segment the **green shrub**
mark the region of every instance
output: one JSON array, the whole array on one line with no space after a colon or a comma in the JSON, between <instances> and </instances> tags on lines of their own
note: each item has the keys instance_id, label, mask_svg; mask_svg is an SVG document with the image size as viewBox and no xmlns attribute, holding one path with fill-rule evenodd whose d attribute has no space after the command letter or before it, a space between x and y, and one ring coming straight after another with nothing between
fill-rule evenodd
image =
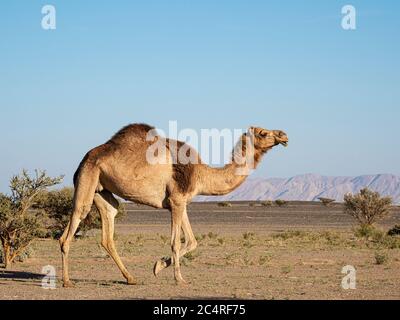
<instances>
[{"instance_id":1,"label":"green shrub","mask_svg":"<svg viewBox=\"0 0 400 320\"><path fill-rule=\"evenodd\" d=\"M217 206L222 207L232 207L232 204L228 202L221 202L217 204L219 205Z\"/></svg>"},{"instance_id":2,"label":"green shrub","mask_svg":"<svg viewBox=\"0 0 400 320\"><path fill-rule=\"evenodd\" d=\"M336 200L327 198L321 197L317 199L320 200L322 204L326 206L330 206L333 202L336 202L334 201Z\"/></svg>"},{"instance_id":3,"label":"green shrub","mask_svg":"<svg viewBox=\"0 0 400 320\"><path fill-rule=\"evenodd\" d=\"M345 195L344 199L345 203L345 207L344 212L350 215L356 219L361 225L371 225L386 216L387 216L390 211L392 200L390 197L381 197L378 192L373 192L367 188L363 188L359 193L354 195L350 194Z\"/></svg>"},{"instance_id":4,"label":"green shrub","mask_svg":"<svg viewBox=\"0 0 400 320\"><path fill-rule=\"evenodd\" d=\"M275 202L276 205L280 207L282 207L286 205L287 205L287 201L281 199L277 199Z\"/></svg>"},{"instance_id":5,"label":"green shrub","mask_svg":"<svg viewBox=\"0 0 400 320\"><path fill-rule=\"evenodd\" d=\"M209 239L217 239L218 238L218 234L211 232L209 232L208 235Z\"/></svg>"},{"instance_id":6,"label":"green shrub","mask_svg":"<svg viewBox=\"0 0 400 320\"><path fill-rule=\"evenodd\" d=\"M383 265L387 263L389 259L388 254L383 252L376 252L375 255L375 261L377 265Z\"/></svg>"},{"instance_id":7,"label":"green shrub","mask_svg":"<svg viewBox=\"0 0 400 320\"><path fill-rule=\"evenodd\" d=\"M24 169L21 174L13 177L10 181L11 195L5 195L0 193L0 237L2 248L2 259L6 269L20 256L25 252L33 240L44 233L44 215L42 210L34 209L40 194L49 187L56 185L62 181L62 177L52 178L47 176L45 171L35 171L35 176L31 177Z\"/></svg>"},{"instance_id":8,"label":"green shrub","mask_svg":"<svg viewBox=\"0 0 400 320\"><path fill-rule=\"evenodd\" d=\"M304 231L298 230L288 230L272 236L274 237L272 238L286 240L294 238L303 238L308 236L308 233Z\"/></svg>"},{"instance_id":9,"label":"green shrub","mask_svg":"<svg viewBox=\"0 0 400 320\"><path fill-rule=\"evenodd\" d=\"M362 225L355 229L355 236L359 238L371 238L375 237L376 238L380 233L381 232L374 227L375 226L367 225Z\"/></svg>"},{"instance_id":10,"label":"green shrub","mask_svg":"<svg viewBox=\"0 0 400 320\"><path fill-rule=\"evenodd\" d=\"M264 201L260 204L264 207L269 207L273 206L273 201L267 200L269 201Z\"/></svg>"},{"instance_id":11,"label":"green shrub","mask_svg":"<svg viewBox=\"0 0 400 320\"><path fill-rule=\"evenodd\" d=\"M395 249L400 248L400 238L398 237L390 236L386 233L382 231L375 228L375 227L367 225L363 225L356 229L355 230L355 236L359 238L363 238L371 244L378 248Z\"/></svg>"},{"instance_id":12,"label":"green shrub","mask_svg":"<svg viewBox=\"0 0 400 320\"><path fill-rule=\"evenodd\" d=\"M255 238L255 233L251 232L247 232L243 234L243 239L246 240L254 240Z\"/></svg>"}]
</instances>

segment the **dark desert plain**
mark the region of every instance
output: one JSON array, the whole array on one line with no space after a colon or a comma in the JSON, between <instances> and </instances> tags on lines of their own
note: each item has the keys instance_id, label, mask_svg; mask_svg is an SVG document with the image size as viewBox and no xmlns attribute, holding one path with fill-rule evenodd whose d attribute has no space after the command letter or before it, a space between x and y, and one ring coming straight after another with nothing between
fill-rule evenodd
<instances>
[{"instance_id":1,"label":"dark desert plain","mask_svg":"<svg viewBox=\"0 0 400 320\"><path fill-rule=\"evenodd\" d=\"M173 269L168 269L155 278L152 273L154 263L160 258L170 254L170 216L168 212L127 203L127 214L118 220L115 239L118 251L126 265L139 282L138 286L128 286L111 259L100 246L100 230L91 231L87 237L73 241L71 250L70 273L77 287L65 290L61 285L61 259L58 242L54 240L38 240L33 243L31 257L24 262L14 264L11 270L0 269L0 299L18 300L23 299L96 299L255 299L260 300L287 299L291 300L320 299L400 299L400 249L398 236L382 239L372 236L363 237L355 235L356 221L343 213L343 205L337 203L327 207L317 202L290 202L283 206L264 206L259 202L234 202L229 204L205 203L192 203L189 208L189 216L200 247L182 259L182 275L191 283L186 286L176 286L173 277ZM55 266L57 273L57 288L53 290L42 289L42 268L47 265ZM342 289L343 268L350 265L356 269L356 290L346 290ZM400 223L400 208L396 206L392 210L391 215L380 222L376 227L385 233L395 225Z\"/></svg>"}]
</instances>

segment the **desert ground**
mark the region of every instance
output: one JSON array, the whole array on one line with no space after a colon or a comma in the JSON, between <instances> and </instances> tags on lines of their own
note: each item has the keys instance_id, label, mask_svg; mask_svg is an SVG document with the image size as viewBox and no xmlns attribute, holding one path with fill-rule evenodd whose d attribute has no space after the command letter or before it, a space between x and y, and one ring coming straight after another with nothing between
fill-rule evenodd
<instances>
[{"instance_id":1,"label":"desert ground","mask_svg":"<svg viewBox=\"0 0 400 320\"><path fill-rule=\"evenodd\" d=\"M175 286L172 268L163 271L157 279L151 274L155 261L170 254L170 217L168 212L131 204L127 205L127 214L117 222L116 242L118 251L127 267L140 283L136 286L127 286L114 263L101 247L99 231L95 231L85 238L75 240L72 245L70 260L71 276L77 288L65 289L61 287L61 260L58 243L54 240L38 240L33 243L31 257L25 261L14 264L12 270L0 269L0 299L37 299L41 300L64 299L261 299L301 299L400 299L400 240L395 237L391 241L369 237L356 237L354 229L357 225L351 217L345 215L341 203L326 207L320 203L304 202L291 202L283 207L265 207L258 203L239 202L229 207L222 207L215 203L193 203L188 210L193 229L199 242L199 249L182 259L182 275L191 283L186 286ZM55 266L57 273L57 288L53 290L42 289L42 268L47 265ZM342 268L348 264L356 268L356 290L346 290L342 289ZM400 222L400 208L395 207L390 216L379 224L378 228L385 232Z\"/></svg>"}]
</instances>

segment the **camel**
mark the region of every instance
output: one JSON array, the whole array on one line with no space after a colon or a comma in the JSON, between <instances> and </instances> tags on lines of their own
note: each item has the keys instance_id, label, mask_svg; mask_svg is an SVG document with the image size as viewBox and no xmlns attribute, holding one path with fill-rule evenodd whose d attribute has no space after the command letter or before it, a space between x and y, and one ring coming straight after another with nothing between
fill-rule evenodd
<instances>
[{"instance_id":1,"label":"camel","mask_svg":"<svg viewBox=\"0 0 400 320\"><path fill-rule=\"evenodd\" d=\"M93 204L98 208L102 222L102 245L115 262L130 286L138 283L125 267L116 250L114 242L114 222L119 204L115 195L125 200L158 208L168 209L171 213L171 240L172 254L171 258L157 260L153 271L155 276L168 267L174 265L174 277L177 284L188 284L181 275L180 258L195 250L198 245L190 224L186 207L196 195L225 195L237 188L244 182L251 170L259 164L264 154L277 145L287 146L289 139L282 130L269 130L252 126L239 140L232 153L232 162L218 168L204 164L195 150L183 142L165 138L154 134L153 141L149 141L149 133L154 132L155 128L145 124L131 124L121 129L107 142L89 151L82 160L74 176L75 193L73 210L69 223L60 239L63 273L63 287L74 287L69 277L68 262L70 246L79 225L87 216ZM165 162L149 163L147 156L149 148L154 145L154 141L161 141L166 145ZM183 163L179 161L178 152L183 146L197 162ZM186 238L182 248L181 237L181 230ZM239 155L244 161L236 161Z\"/></svg>"}]
</instances>

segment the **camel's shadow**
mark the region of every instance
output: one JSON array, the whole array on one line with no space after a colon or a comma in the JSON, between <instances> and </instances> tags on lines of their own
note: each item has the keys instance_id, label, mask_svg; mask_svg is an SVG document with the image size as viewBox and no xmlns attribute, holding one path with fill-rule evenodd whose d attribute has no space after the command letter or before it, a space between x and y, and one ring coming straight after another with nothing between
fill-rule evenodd
<instances>
[{"instance_id":1,"label":"camel's shadow","mask_svg":"<svg viewBox=\"0 0 400 320\"><path fill-rule=\"evenodd\" d=\"M41 282L46 275L42 274L27 272L7 270L0 269L0 280L13 281L27 283L32 283L32 282L36 283ZM103 280L72 279L72 281L78 285L80 284L85 285L85 284L101 286L125 285L127 283L123 281ZM57 282L61 283L61 279L57 278Z\"/></svg>"},{"instance_id":2,"label":"camel's shadow","mask_svg":"<svg viewBox=\"0 0 400 320\"><path fill-rule=\"evenodd\" d=\"M46 275L34 273L18 271L0 270L0 281L1 279L8 280L25 281L34 280L41 280Z\"/></svg>"}]
</instances>

